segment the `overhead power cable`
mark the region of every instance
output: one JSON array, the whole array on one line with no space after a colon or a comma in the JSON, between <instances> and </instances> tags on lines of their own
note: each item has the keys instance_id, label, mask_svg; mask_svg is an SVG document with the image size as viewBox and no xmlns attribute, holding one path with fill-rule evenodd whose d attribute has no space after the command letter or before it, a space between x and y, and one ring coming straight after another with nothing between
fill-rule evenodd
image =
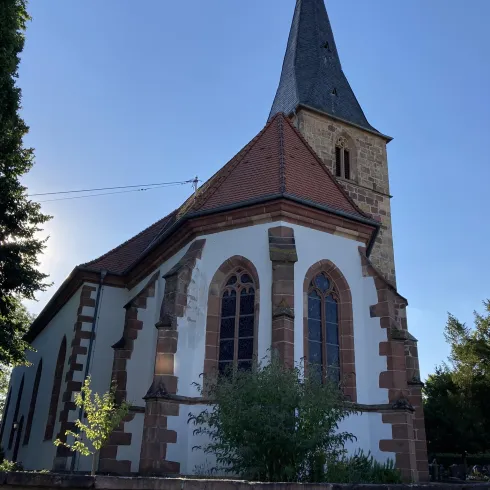
<instances>
[{"instance_id":1,"label":"overhead power cable","mask_svg":"<svg viewBox=\"0 0 490 490\"><path fill-rule=\"evenodd\" d=\"M103 196L126 193L139 192L158 189L179 185L184 185L193 181L186 181L188 182L162 184L159 185L155 184L150 187L143 187L135 189L118 191L101 193L91 194L80 196L64 197L44 200L38 201L39 203L59 201L88 198L92 197ZM132 185L127 187L133 187ZM62 192L58 194L65 193Z\"/></svg>"},{"instance_id":2,"label":"overhead power cable","mask_svg":"<svg viewBox=\"0 0 490 490\"><path fill-rule=\"evenodd\" d=\"M92 192L99 191L120 189L137 188L147 188L157 186L180 185L191 183L195 182L196 179L191 179L186 181L168 182L161 183L147 184L132 185L124 186L119 186L99 188L85 189L78 190L60 191L51 192L43 193L30 194L28 197L42 196L62 194L80 193L87 192Z\"/></svg>"}]
</instances>

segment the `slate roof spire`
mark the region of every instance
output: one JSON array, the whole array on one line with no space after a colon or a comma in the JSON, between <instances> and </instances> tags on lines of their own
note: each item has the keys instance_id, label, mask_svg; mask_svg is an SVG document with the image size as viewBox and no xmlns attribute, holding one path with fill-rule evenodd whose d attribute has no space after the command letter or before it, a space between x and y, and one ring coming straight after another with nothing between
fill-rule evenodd
<instances>
[{"instance_id":1,"label":"slate roof spire","mask_svg":"<svg viewBox=\"0 0 490 490\"><path fill-rule=\"evenodd\" d=\"M354 124L370 131L378 132L368 122L359 103L356 98L343 72L334 37L325 5L324 0L297 0L279 85L270 115L270 118L279 112L290 114L300 105L309 107Z\"/></svg>"}]
</instances>

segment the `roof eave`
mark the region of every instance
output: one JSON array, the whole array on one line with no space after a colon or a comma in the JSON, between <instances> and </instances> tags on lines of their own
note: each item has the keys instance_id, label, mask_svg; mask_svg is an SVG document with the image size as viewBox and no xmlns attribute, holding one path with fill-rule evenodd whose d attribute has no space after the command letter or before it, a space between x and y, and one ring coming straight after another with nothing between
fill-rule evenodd
<instances>
[{"instance_id":1,"label":"roof eave","mask_svg":"<svg viewBox=\"0 0 490 490\"><path fill-rule=\"evenodd\" d=\"M380 226L379 222L371 219L353 215L340 210L312 202L287 193L278 193L236 203L207 210L198 211L184 215L178 220L148 249L144 253L137 262L133 264L126 270L124 274L129 274L134 267L164 241L167 237L171 235L187 221L192 219L211 215L264 203L283 198L336 215L340 217L374 227L373 234L377 234ZM368 246L372 247L371 242L373 238Z\"/></svg>"},{"instance_id":2,"label":"roof eave","mask_svg":"<svg viewBox=\"0 0 490 490\"><path fill-rule=\"evenodd\" d=\"M389 144L394 138L390 136L384 134L376 130L367 128L331 114L314 107L308 105L300 102L296 107L297 108L288 115L290 116L296 113L301 108L303 108L331 118L338 121L356 128L361 130L366 131L383 139Z\"/></svg>"}]
</instances>

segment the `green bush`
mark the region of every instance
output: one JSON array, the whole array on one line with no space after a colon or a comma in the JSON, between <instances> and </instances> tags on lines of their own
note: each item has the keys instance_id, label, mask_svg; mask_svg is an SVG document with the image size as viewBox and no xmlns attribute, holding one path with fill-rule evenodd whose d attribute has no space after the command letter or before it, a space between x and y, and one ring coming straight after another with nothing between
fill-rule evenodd
<instances>
[{"instance_id":1,"label":"green bush","mask_svg":"<svg viewBox=\"0 0 490 490\"><path fill-rule=\"evenodd\" d=\"M214 455L217 462L216 473L229 473L245 479L271 482L318 481L323 478L326 459L336 460L344 454L344 442L355 439L353 434L338 431L338 423L354 411L352 406L345 403L342 393L337 384L322 383L305 375L302 368L286 368L275 357L268 365L259 364L253 371L238 371L211 381L205 394L215 403L198 414L189 414L189 422L195 426L194 434L207 436L210 442L201 448L205 453Z\"/></svg>"},{"instance_id":2,"label":"green bush","mask_svg":"<svg viewBox=\"0 0 490 490\"><path fill-rule=\"evenodd\" d=\"M372 483L383 484L391 484L402 483L402 479L400 471L396 469L393 461L389 460L385 463L380 463L374 459L371 453L366 454L361 449L349 458L345 456L337 460L331 460L327 461L326 468L323 481L331 483L361 483L368 484Z\"/></svg>"},{"instance_id":3,"label":"green bush","mask_svg":"<svg viewBox=\"0 0 490 490\"><path fill-rule=\"evenodd\" d=\"M16 462L10 461L4 459L0 464L0 472L19 472L23 471L23 467L22 464Z\"/></svg>"}]
</instances>

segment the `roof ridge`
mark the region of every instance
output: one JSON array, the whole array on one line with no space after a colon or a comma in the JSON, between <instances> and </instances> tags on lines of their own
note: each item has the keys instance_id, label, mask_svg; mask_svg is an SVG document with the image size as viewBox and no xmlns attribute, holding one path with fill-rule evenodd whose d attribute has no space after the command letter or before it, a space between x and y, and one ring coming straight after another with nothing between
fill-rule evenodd
<instances>
[{"instance_id":1,"label":"roof ridge","mask_svg":"<svg viewBox=\"0 0 490 490\"><path fill-rule=\"evenodd\" d=\"M294 125L290 119L286 117L285 119L294 132L296 133L320 166L326 173L340 191L344 197L346 197L349 202L354 208L354 210L361 214L363 216L369 219L373 220L373 217L362 210L349 195L342 185L338 181L337 179L323 162L309 143L306 139L301 133Z\"/></svg>"},{"instance_id":2,"label":"roof ridge","mask_svg":"<svg viewBox=\"0 0 490 490\"><path fill-rule=\"evenodd\" d=\"M277 118L284 115L281 113L277 113L274 117L270 119L261 131L246 145L226 164L217 171L203 186L203 187L207 186L188 208L181 214L188 214L194 207L196 211L205 204L206 201L209 200L230 175L233 171L246 157L256 144L261 137Z\"/></svg>"},{"instance_id":3,"label":"roof ridge","mask_svg":"<svg viewBox=\"0 0 490 490\"><path fill-rule=\"evenodd\" d=\"M281 115L277 119L278 130L279 140L279 167L280 189L280 193L283 194L286 192L286 183L285 160L284 137L284 126L283 121L284 117L282 113L278 113Z\"/></svg>"},{"instance_id":4,"label":"roof ridge","mask_svg":"<svg viewBox=\"0 0 490 490\"><path fill-rule=\"evenodd\" d=\"M156 221L152 224L148 226L139 233L133 236L124 242L110 250L104 254L88 262L83 263L78 266L83 267L89 266L103 259L124 247L132 242L136 241L139 238L146 232L163 221L165 221L162 226L165 227L168 223L169 220L172 216L178 210L175 210L170 213L162 218Z\"/></svg>"}]
</instances>

